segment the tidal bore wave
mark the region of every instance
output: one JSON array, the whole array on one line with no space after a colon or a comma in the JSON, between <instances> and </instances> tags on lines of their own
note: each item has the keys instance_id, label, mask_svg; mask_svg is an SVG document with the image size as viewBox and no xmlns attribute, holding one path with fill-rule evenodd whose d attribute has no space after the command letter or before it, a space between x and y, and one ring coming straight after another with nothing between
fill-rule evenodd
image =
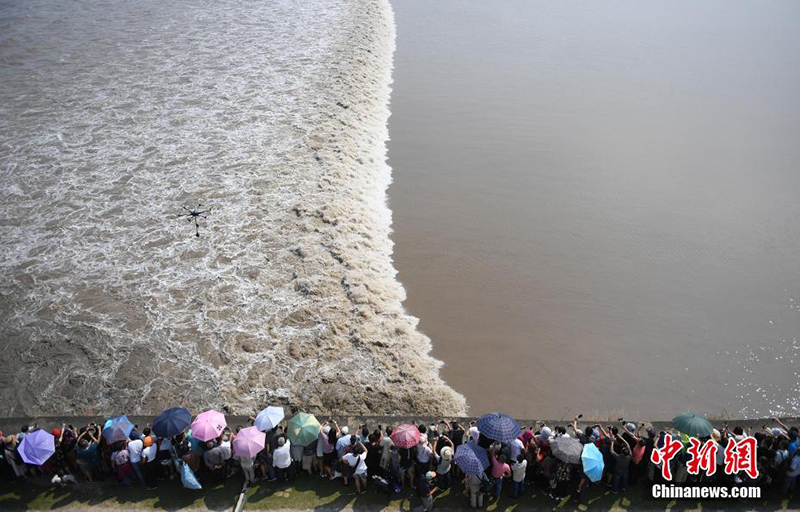
<instances>
[{"instance_id":1,"label":"tidal bore wave","mask_svg":"<svg viewBox=\"0 0 800 512\"><path fill-rule=\"evenodd\" d=\"M439 378L440 363L429 356L430 343L403 308L404 292L392 263L391 218L385 195L392 176L385 160L394 37L393 15L387 0L333 0L257 2L73 2L62 5L37 0L6 5L0 26L0 339L4 349L4 369L0 374L1 414L152 413L178 403L196 409L226 406L231 412L250 413L267 404L282 404L314 412L464 414L466 401ZM181 206L200 202L214 208L198 239L192 226L178 217Z\"/></svg>"}]
</instances>

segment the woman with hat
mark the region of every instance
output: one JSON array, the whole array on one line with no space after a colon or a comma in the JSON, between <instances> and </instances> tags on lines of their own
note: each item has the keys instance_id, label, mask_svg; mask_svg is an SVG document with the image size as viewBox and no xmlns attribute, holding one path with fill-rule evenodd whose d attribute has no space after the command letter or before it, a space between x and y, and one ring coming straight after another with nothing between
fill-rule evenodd
<instances>
[{"instance_id":1,"label":"woman with hat","mask_svg":"<svg viewBox=\"0 0 800 512\"><path fill-rule=\"evenodd\" d=\"M446 437L438 437L434 443L433 452L436 464L435 469L437 476L437 486L442 490L450 489L452 461L454 453L452 441Z\"/></svg>"}]
</instances>

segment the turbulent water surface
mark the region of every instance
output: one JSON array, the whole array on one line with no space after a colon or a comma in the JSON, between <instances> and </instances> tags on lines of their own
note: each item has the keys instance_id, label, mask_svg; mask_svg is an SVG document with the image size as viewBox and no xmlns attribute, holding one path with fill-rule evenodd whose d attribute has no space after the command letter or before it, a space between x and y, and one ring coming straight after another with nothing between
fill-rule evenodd
<instances>
[{"instance_id":1,"label":"turbulent water surface","mask_svg":"<svg viewBox=\"0 0 800 512\"><path fill-rule=\"evenodd\" d=\"M282 403L320 412L464 412L464 401L438 379L438 362L427 356L431 345L401 308L404 292L394 279L385 192L391 176L385 158L394 30L391 8L384 0L234 1L87 1L0 0L0 342L5 350L0 381L0 414L157 412L167 405L212 406L248 413L267 403ZM197 239L193 226L177 216L182 207L198 203L213 208Z\"/></svg>"},{"instance_id":2,"label":"turbulent water surface","mask_svg":"<svg viewBox=\"0 0 800 512\"><path fill-rule=\"evenodd\" d=\"M397 36L389 155L395 179L390 191L397 269L409 296L407 307L433 341L434 356L444 361L443 378L466 396L473 414L502 409L528 418L585 416L666 418L688 410L731 416L797 413L800 376L800 252L800 3L793 0L558 1L554 0L394 0Z\"/></svg>"}]
</instances>

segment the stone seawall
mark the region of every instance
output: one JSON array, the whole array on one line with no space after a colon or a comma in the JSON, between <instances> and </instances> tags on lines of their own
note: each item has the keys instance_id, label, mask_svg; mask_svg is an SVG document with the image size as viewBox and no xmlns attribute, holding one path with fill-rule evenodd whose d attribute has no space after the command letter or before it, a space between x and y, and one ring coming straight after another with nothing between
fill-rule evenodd
<instances>
[{"instance_id":1,"label":"stone seawall","mask_svg":"<svg viewBox=\"0 0 800 512\"><path fill-rule=\"evenodd\" d=\"M379 425L383 426L422 421L426 424L436 423L442 419L459 421L465 428L470 421L477 420L477 417L457 417L459 418L402 415L390 416L374 416L340 415L338 416L318 416L320 421L332 418L341 426L348 425L351 429L366 423L371 431ZM14 417L0 418L0 429L6 435L19 432L20 427L26 424L30 425L35 423L40 427L48 430L60 427L61 423L74 426L78 428L91 422L100 423L104 422L106 418L83 416L41 416L39 417ZM771 418L746 420L726 419L710 420L716 428L721 428L725 424L751 428L756 432L764 425L770 427L775 425ZM545 422L548 426L559 425L566 425L571 421L567 419L555 421L551 420L521 419L519 423L522 427L535 426ZM231 415L226 417L229 426L234 427L238 425L248 426L247 416ZM127 417L141 428L153 421L156 416L142 416L135 415ZM644 421L648 427L652 426L656 430L668 429L672 426L671 422L658 421L652 422ZM603 425L618 425L619 421L597 421L580 419L578 427L583 427L589 424L599 423ZM789 426L800 424L800 417L787 417L780 420ZM642 421L634 418L630 421ZM287 419L292 416L288 414Z\"/></svg>"}]
</instances>

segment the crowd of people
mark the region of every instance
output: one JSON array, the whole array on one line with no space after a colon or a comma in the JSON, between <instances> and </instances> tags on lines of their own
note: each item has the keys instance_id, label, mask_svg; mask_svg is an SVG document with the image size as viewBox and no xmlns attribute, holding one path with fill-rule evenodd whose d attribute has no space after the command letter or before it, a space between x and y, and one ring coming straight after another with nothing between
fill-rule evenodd
<instances>
[{"instance_id":1,"label":"crowd of people","mask_svg":"<svg viewBox=\"0 0 800 512\"><path fill-rule=\"evenodd\" d=\"M404 432L406 442L397 443L396 427L376 425L343 426L332 420L319 424L317 438L302 446L291 441L283 422L264 432L263 449L255 453L237 453L235 439L247 426L224 427L216 438L204 441L193 436L189 427L169 438L157 436L150 425L133 425L125 438L111 442L103 436L104 427L94 422L78 428L65 424L50 431L56 449L42 464L25 463L19 449L24 439L39 430L36 425L23 425L17 433L1 435L0 468L6 480L24 482L35 479L65 486L79 482L116 481L126 486L137 485L154 490L161 481L179 478L185 465L206 486L231 478L242 478L249 486L261 481L290 481L299 478L340 480L343 486L351 486L357 494L372 489L392 495L412 492L426 510L432 510L437 495L446 490L462 493L474 509L505 495L515 500L532 491L558 500L570 495L580 501L589 486L608 486L612 492L625 492L629 487L664 482L660 465L652 460L651 453L663 447L669 434L681 439L680 432L657 431L643 423L621 421L613 425L591 424L579 425L579 417L569 424L518 426L519 436L510 440L497 441L481 432L477 422L441 421L437 424L414 424L412 433ZM713 476L689 474L688 440L670 463L673 484L697 481L717 485L770 487L783 494L791 493L800 474L800 437L797 426L788 427L776 418L756 432L726 425L700 440L711 440L720 447L715 456L718 469ZM730 438L739 441L750 436L756 440L758 477L743 471L731 474L723 470L725 446ZM602 457L602 470L592 479L581 462L562 457L554 447L559 444L558 438L571 438L583 445L593 444ZM485 453L489 464L474 471L460 466L456 456L461 445L470 445L476 454Z\"/></svg>"}]
</instances>

